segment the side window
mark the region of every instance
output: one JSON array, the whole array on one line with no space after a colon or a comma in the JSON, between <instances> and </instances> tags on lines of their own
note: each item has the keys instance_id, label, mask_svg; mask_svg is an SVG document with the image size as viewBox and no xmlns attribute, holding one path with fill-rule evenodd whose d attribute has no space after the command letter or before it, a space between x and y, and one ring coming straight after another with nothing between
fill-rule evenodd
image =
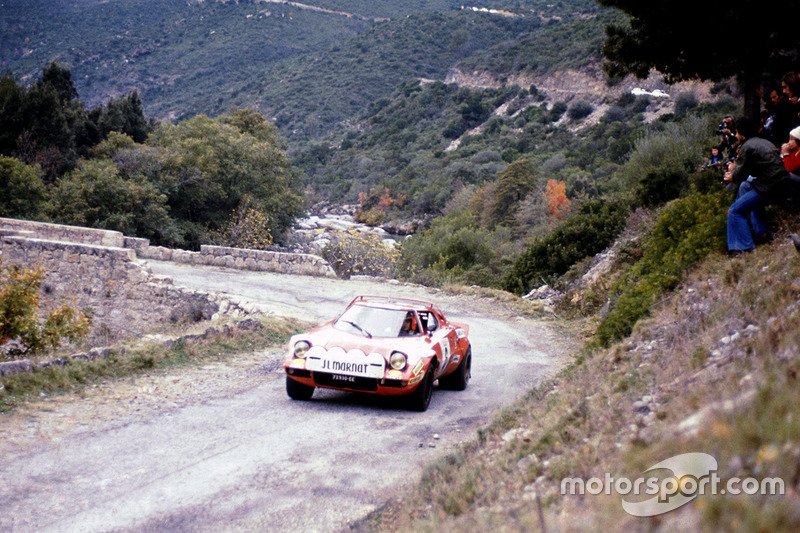
<instances>
[{"instance_id":1,"label":"side window","mask_svg":"<svg viewBox=\"0 0 800 533\"><path fill-rule=\"evenodd\" d=\"M428 332L433 332L437 330L439 326L439 323L434 313L428 312L427 317L426 328Z\"/></svg>"}]
</instances>

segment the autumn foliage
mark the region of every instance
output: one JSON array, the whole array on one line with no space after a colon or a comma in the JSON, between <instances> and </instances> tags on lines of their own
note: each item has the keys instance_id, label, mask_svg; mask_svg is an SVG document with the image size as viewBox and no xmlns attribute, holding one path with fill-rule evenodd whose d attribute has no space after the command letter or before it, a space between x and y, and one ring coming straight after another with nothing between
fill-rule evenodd
<instances>
[{"instance_id":1,"label":"autumn foliage","mask_svg":"<svg viewBox=\"0 0 800 533\"><path fill-rule=\"evenodd\" d=\"M549 179L546 185L545 194L547 199L549 212L552 217L558 220L563 220L570 210L570 201L566 195L566 184L553 179Z\"/></svg>"},{"instance_id":2,"label":"autumn foliage","mask_svg":"<svg viewBox=\"0 0 800 533\"><path fill-rule=\"evenodd\" d=\"M0 266L0 346L10 340L17 340L19 348L15 351L23 353L34 353L58 347L64 338L73 341L80 340L88 334L92 318L85 313L65 304L45 312L40 310L39 288L45 273L41 268L25 269L13 265L6 267Z\"/></svg>"},{"instance_id":3,"label":"autumn foliage","mask_svg":"<svg viewBox=\"0 0 800 533\"><path fill-rule=\"evenodd\" d=\"M395 197L392 196L388 187L384 187L382 191L380 188L374 188L368 192L360 192L358 196L359 198L359 209L354 218L357 221L368 225L375 226L382 223L385 219L385 212L393 206L401 207L406 203L407 196L403 194L399 194Z\"/></svg>"}]
</instances>

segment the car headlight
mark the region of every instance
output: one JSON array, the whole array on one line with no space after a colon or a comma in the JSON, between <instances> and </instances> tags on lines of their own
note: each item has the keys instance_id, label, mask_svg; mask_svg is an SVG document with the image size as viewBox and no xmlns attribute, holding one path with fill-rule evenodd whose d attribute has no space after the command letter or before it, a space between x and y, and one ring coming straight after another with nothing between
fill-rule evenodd
<instances>
[{"instance_id":1,"label":"car headlight","mask_svg":"<svg viewBox=\"0 0 800 533\"><path fill-rule=\"evenodd\" d=\"M394 351L390 356L389 363L391 367L395 370L405 370L407 363L407 356L400 352Z\"/></svg>"},{"instance_id":2,"label":"car headlight","mask_svg":"<svg viewBox=\"0 0 800 533\"><path fill-rule=\"evenodd\" d=\"M299 358L305 358L307 353L311 346L309 342L305 341L298 341L294 346L294 357Z\"/></svg>"}]
</instances>

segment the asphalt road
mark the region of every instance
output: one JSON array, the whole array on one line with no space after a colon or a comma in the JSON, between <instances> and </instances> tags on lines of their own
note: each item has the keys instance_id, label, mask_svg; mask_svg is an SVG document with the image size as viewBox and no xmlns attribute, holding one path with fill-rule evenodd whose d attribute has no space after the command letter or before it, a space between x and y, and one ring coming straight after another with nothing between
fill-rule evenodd
<instances>
[{"instance_id":1,"label":"asphalt road","mask_svg":"<svg viewBox=\"0 0 800 533\"><path fill-rule=\"evenodd\" d=\"M286 396L280 349L258 353L202 369L177 368L165 375L146 376L102 386L80 398L43 402L0 419L0 531L339 531L418 481L426 464L474 438L477 429L490 421L495 412L562 367L572 343L542 323L509 315L489 300L445 295L428 289L387 283L325 279L151 262L154 273L172 276L177 285L238 295L269 306L272 313L320 323L335 316L358 294L395 295L435 301L452 320L469 323L473 354L472 380L465 392L435 390L429 409L423 413L406 411L400 402L336 391L317 390L311 402L293 402Z\"/></svg>"}]
</instances>

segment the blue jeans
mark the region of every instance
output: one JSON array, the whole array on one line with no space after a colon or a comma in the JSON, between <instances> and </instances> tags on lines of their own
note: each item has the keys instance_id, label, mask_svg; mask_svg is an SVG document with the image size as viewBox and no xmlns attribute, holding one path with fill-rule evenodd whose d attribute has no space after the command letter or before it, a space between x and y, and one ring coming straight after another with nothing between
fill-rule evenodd
<instances>
[{"instance_id":1,"label":"blue jeans","mask_svg":"<svg viewBox=\"0 0 800 533\"><path fill-rule=\"evenodd\" d=\"M772 202L766 197L753 190L749 182L743 182L737 195L737 200L729 207L727 225L727 239L728 249L733 251L748 250L755 247L753 233L760 235L767 233L767 227L764 221L764 208Z\"/></svg>"},{"instance_id":2,"label":"blue jeans","mask_svg":"<svg viewBox=\"0 0 800 533\"><path fill-rule=\"evenodd\" d=\"M758 236L766 234L768 230L765 220L766 220L766 215L764 207L762 207L752 211L750 214L750 218L751 228L754 235ZM737 199L744 195L744 194L753 190L752 185L752 175L745 182L741 183L737 193Z\"/></svg>"}]
</instances>

